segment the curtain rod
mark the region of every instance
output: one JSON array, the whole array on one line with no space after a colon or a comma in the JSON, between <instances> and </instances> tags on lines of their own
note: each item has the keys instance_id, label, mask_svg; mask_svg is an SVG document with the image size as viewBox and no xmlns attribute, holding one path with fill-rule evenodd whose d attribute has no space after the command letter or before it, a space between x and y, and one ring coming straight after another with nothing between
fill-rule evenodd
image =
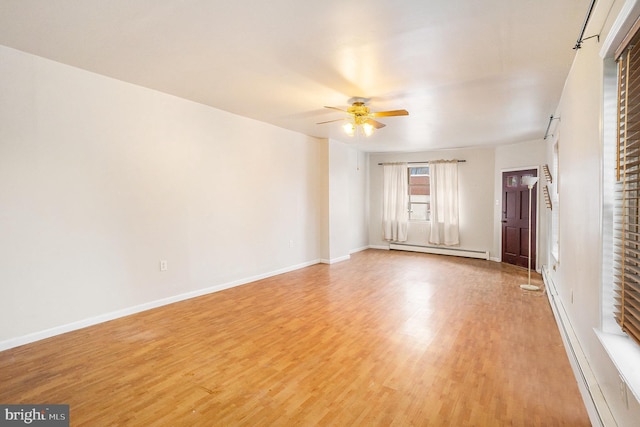
<instances>
[{"instance_id":1,"label":"curtain rod","mask_svg":"<svg viewBox=\"0 0 640 427\"><path fill-rule=\"evenodd\" d=\"M429 161L415 161L411 162L405 162L408 164L422 164L429 163ZM386 163L378 163L378 165L382 165L394 163L392 162L388 162ZM465 160L457 160L458 163L465 162L467 161Z\"/></svg>"},{"instance_id":2,"label":"curtain rod","mask_svg":"<svg viewBox=\"0 0 640 427\"><path fill-rule=\"evenodd\" d=\"M554 115L551 115L549 121L545 134L543 139L546 140L550 134L549 133L550 128L553 120L558 120L561 118L559 117L554 117Z\"/></svg>"},{"instance_id":3,"label":"curtain rod","mask_svg":"<svg viewBox=\"0 0 640 427\"><path fill-rule=\"evenodd\" d=\"M585 32L591 16L596 2L596 0L592 0L590 5L586 16L579 36L577 41L573 49L576 50L581 48L582 42L587 39L583 37ZM597 36L599 42L599 33ZM590 38L597 37L595 36L591 36Z\"/></svg>"}]
</instances>

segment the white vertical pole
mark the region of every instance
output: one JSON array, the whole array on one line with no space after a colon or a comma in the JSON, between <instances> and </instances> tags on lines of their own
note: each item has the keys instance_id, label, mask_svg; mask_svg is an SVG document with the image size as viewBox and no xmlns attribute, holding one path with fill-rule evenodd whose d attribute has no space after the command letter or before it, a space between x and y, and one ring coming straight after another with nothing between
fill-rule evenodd
<instances>
[{"instance_id":1,"label":"white vertical pole","mask_svg":"<svg viewBox=\"0 0 640 427\"><path fill-rule=\"evenodd\" d=\"M535 291L540 289L539 286L531 285L531 258L532 244L531 239L532 229L532 188L537 183L537 179L532 183L528 183L529 193L529 216L528 245L528 283L526 284L520 285L521 288L526 290Z\"/></svg>"},{"instance_id":2,"label":"white vertical pole","mask_svg":"<svg viewBox=\"0 0 640 427\"><path fill-rule=\"evenodd\" d=\"M528 285L531 286L531 233L532 217L531 219L532 212L532 208L531 204L532 200L532 187L530 184L529 189L529 218L528 241Z\"/></svg>"}]
</instances>

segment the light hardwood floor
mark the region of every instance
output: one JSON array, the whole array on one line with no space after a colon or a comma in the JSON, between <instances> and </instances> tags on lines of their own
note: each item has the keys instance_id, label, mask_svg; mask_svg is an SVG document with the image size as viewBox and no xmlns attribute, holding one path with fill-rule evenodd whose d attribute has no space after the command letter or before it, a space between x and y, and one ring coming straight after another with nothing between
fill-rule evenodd
<instances>
[{"instance_id":1,"label":"light hardwood floor","mask_svg":"<svg viewBox=\"0 0 640 427\"><path fill-rule=\"evenodd\" d=\"M293 426L321 425L340 426L444 426L590 426L546 296L521 290L518 285L526 282L526 270L494 262L432 255L370 250L354 254L349 262L311 267L83 329L0 353L0 403L69 403L71 426ZM538 274L532 280L541 285Z\"/></svg>"}]
</instances>

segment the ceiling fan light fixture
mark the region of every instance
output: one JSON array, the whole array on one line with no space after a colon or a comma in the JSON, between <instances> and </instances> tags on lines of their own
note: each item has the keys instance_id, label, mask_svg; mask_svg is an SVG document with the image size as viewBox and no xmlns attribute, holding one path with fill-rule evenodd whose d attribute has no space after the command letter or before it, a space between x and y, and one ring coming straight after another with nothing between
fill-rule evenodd
<instances>
[{"instance_id":1,"label":"ceiling fan light fixture","mask_svg":"<svg viewBox=\"0 0 640 427\"><path fill-rule=\"evenodd\" d=\"M372 135L375 129L374 126L368 123L360 123L356 120L355 122L350 122L343 125L342 127L345 133L349 136L354 136L358 132L363 134L367 137Z\"/></svg>"},{"instance_id":2,"label":"ceiling fan light fixture","mask_svg":"<svg viewBox=\"0 0 640 427\"><path fill-rule=\"evenodd\" d=\"M409 114L405 109L373 112L365 104L366 99L354 98L351 106L345 110L337 107L325 106L326 108L346 113L351 117L345 118L349 121L342 126L345 133L350 136L355 136L356 133L369 137L373 134L375 130L385 127L386 125L375 120L374 118L382 117L405 116ZM345 119L337 119L316 123L323 124L340 121Z\"/></svg>"},{"instance_id":3,"label":"ceiling fan light fixture","mask_svg":"<svg viewBox=\"0 0 640 427\"><path fill-rule=\"evenodd\" d=\"M374 127L370 124L368 123L364 123L362 126L363 131L366 136L370 136L372 135L374 131Z\"/></svg>"},{"instance_id":4,"label":"ceiling fan light fixture","mask_svg":"<svg viewBox=\"0 0 640 427\"><path fill-rule=\"evenodd\" d=\"M354 123L347 123L342 126L342 127L346 134L350 136L354 136L356 128L355 127Z\"/></svg>"}]
</instances>

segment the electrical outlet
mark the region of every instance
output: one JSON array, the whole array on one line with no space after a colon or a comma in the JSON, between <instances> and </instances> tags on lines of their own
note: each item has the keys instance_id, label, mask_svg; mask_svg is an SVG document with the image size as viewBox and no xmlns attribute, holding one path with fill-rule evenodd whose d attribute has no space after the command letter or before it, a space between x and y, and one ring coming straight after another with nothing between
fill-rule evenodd
<instances>
[{"instance_id":1,"label":"electrical outlet","mask_svg":"<svg viewBox=\"0 0 640 427\"><path fill-rule=\"evenodd\" d=\"M167 271L168 269L168 265L167 260L161 260L160 263L160 271Z\"/></svg>"},{"instance_id":2,"label":"electrical outlet","mask_svg":"<svg viewBox=\"0 0 640 427\"><path fill-rule=\"evenodd\" d=\"M294 244L294 241L293 240L289 240L289 247L292 248L293 248Z\"/></svg>"}]
</instances>

